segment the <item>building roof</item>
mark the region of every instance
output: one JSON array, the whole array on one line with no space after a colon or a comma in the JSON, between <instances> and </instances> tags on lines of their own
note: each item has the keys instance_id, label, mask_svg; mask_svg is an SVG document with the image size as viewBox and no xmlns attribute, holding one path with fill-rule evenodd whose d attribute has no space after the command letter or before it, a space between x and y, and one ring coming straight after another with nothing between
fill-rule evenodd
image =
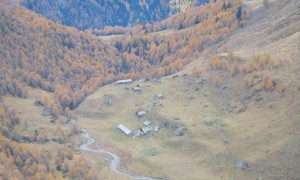
<instances>
[{"instance_id":1,"label":"building roof","mask_svg":"<svg viewBox=\"0 0 300 180\"><path fill-rule=\"evenodd\" d=\"M122 131L127 135L133 134L132 133L132 131L127 128L127 127L122 124L120 124L119 123L118 128Z\"/></svg>"},{"instance_id":2,"label":"building roof","mask_svg":"<svg viewBox=\"0 0 300 180\"><path fill-rule=\"evenodd\" d=\"M146 115L146 111L138 111L136 115L139 117Z\"/></svg>"},{"instance_id":3,"label":"building roof","mask_svg":"<svg viewBox=\"0 0 300 180\"><path fill-rule=\"evenodd\" d=\"M129 84L133 82L133 80L131 79L126 79L122 80L118 80L117 83L120 84Z\"/></svg>"},{"instance_id":4,"label":"building roof","mask_svg":"<svg viewBox=\"0 0 300 180\"><path fill-rule=\"evenodd\" d=\"M143 124L143 125L148 126L152 123L148 121L145 121Z\"/></svg>"},{"instance_id":5,"label":"building roof","mask_svg":"<svg viewBox=\"0 0 300 180\"><path fill-rule=\"evenodd\" d=\"M143 127L142 130L143 133L145 134L151 131L153 129L149 127Z\"/></svg>"},{"instance_id":6,"label":"building roof","mask_svg":"<svg viewBox=\"0 0 300 180\"><path fill-rule=\"evenodd\" d=\"M133 87L133 91L141 91L141 88L139 87Z\"/></svg>"}]
</instances>

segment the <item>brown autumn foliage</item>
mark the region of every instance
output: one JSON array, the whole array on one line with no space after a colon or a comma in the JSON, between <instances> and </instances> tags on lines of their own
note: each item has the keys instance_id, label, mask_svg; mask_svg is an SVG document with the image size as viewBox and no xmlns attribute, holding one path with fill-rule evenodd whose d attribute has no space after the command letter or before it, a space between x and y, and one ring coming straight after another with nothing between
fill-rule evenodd
<instances>
[{"instance_id":1,"label":"brown autumn foliage","mask_svg":"<svg viewBox=\"0 0 300 180\"><path fill-rule=\"evenodd\" d=\"M233 61L236 60L236 56L234 52L233 51L229 51L227 57L228 55L229 60Z\"/></svg>"},{"instance_id":2,"label":"brown autumn foliage","mask_svg":"<svg viewBox=\"0 0 300 180\"><path fill-rule=\"evenodd\" d=\"M212 57L211 61L211 65L212 69L217 69L221 67L221 62L219 57L215 56L213 57Z\"/></svg>"},{"instance_id":3,"label":"brown autumn foliage","mask_svg":"<svg viewBox=\"0 0 300 180\"><path fill-rule=\"evenodd\" d=\"M266 90L271 91L275 88L274 87L272 79L271 79L267 80L267 81L265 86Z\"/></svg>"},{"instance_id":4,"label":"brown autumn foliage","mask_svg":"<svg viewBox=\"0 0 300 180\"><path fill-rule=\"evenodd\" d=\"M165 76L179 71L188 63L197 58L198 54L213 44L219 42L229 35L237 26L236 16L237 10L240 5L239 1L220 0L192 10L188 12L178 14L164 21L152 25L140 26L131 29L129 35L123 36L109 44L103 42L95 36L69 27L65 27L50 21L22 7L13 4L1 6L0 23L1 30L0 43L0 95L11 94L17 96L26 97L27 92L26 85L55 93L55 100L51 107L58 113L62 113L67 107L74 109L91 93L99 86L112 82L120 78L133 78ZM180 25L183 30L174 32L169 36L161 36L157 33L148 33L163 30L178 29Z\"/></svg>"},{"instance_id":5,"label":"brown autumn foliage","mask_svg":"<svg viewBox=\"0 0 300 180\"><path fill-rule=\"evenodd\" d=\"M47 155L43 152L39 152L34 150L12 142L5 142L5 143L1 140L4 144L1 144L0 159L0 176L4 179L34 179L39 180L44 179L55 180L55 175L51 172L51 168L49 167L49 163ZM1 136L0 134L0 138L4 138Z\"/></svg>"},{"instance_id":6,"label":"brown autumn foliage","mask_svg":"<svg viewBox=\"0 0 300 180\"><path fill-rule=\"evenodd\" d=\"M192 74L196 76L197 77L199 77L201 74L202 73L200 67L198 66L194 66L192 70Z\"/></svg>"},{"instance_id":7,"label":"brown autumn foliage","mask_svg":"<svg viewBox=\"0 0 300 180\"><path fill-rule=\"evenodd\" d=\"M222 81L220 76L218 74L213 81L213 83L215 87L219 87L221 85Z\"/></svg>"}]
</instances>

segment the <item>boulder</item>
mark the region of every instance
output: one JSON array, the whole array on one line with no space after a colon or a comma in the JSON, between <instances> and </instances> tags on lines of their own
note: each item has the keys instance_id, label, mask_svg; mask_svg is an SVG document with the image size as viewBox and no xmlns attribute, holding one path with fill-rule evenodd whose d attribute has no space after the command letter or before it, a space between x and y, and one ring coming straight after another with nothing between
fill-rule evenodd
<instances>
[{"instance_id":1,"label":"boulder","mask_svg":"<svg viewBox=\"0 0 300 180\"><path fill-rule=\"evenodd\" d=\"M229 86L230 85L224 85L220 88L223 90L227 89Z\"/></svg>"},{"instance_id":2,"label":"boulder","mask_svg":"<svg viewBox=\"0 0 300 180\"><path fill-rule=\"evenodd\" d=\"M112 105L112 99L108 98L109 99L106 99L102 102L107 105Z\"/></svg>"},{"instance_id":3,"label":"boulder","mask_svg":"<svg viewBox=\"0 0 300 180\"><path fill-rule=\"evenodd\" d=\"M181 127L176 130L175 131L175 136L184 136L187 131L187 128L185 127Z\"/></svg>"},{"instance_id":4,"label":"boulder","mask_svg":"<svg viewBox=\"0 0 300 180\"><path fill-rule=\"evenodd\" d=\"M205 82L203 78L200 78L196 80L196 84L203 84Z\"/></svg>"},{"instance_id":5,"label":"boulder","mask_svg":"<svg viewBox=\"0 0 300 180\"><path fill-rule=\"evenodd\" d=\"M43 113L42 112L42 116L48 116L52 115L52 111L49 109L45 109Z\"/></svg>"},{"instance_id":6,"label":"boulder","mask_svg":"<svg viewBox=\"0 0 300 180\"><path fill-rule=\"evenodd\" d=\"M250 167L247 165L249 164L241 160L236 160L235 165L236 163L236 167L241 169L244 170L248 167Z\"/></svg>"},{"instance_id":7,"label":"boulder","mask_svg":"<svg viewBox=\"0 0 300 180\"><path fill-rule=\"evenodd\" d=\"M248 106L244 105L238 110L237 114L241 113L246 111L247 107Z\"/></svg>"}]
</instances>

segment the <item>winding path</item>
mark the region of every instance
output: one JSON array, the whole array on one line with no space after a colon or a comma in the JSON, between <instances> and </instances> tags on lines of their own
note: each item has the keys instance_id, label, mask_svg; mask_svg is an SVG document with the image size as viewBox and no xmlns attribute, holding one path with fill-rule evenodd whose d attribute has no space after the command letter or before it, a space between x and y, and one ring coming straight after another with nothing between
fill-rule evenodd
<instances>
[{"instance_id":1,"label":"winding path","mask_svg":"<svg viewBox=\"0 0 300 180\"><path fill-rule=\"evenodd\" d=\"M121 174L128 176L136 180L157 180L159 179L154 179L150 177L140 176L133 176L127 173L123 172L119 170L120 161L120 157L117 155L109 151L104 150L100 148L98 149L93 149L89 147L90 145L94 143L95 140L91 137L89 135L88 130L84 129L82 129L82 131L81 136L86 139L87 139L87 141L86 143L81 145L80 148L81 150L90 152L94 152L103 153L108 155L112 157L110 164L110 169L115 172ZM100 157L97 156L97 158L108 160L108 159Z\"/></svg>"}]
</instances>

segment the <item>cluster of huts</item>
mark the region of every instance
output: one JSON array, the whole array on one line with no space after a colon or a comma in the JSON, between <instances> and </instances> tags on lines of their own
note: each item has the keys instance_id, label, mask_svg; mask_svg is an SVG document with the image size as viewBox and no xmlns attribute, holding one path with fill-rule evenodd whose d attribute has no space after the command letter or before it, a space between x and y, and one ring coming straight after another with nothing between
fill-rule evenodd
<instances>
[{"instance_id":1,"label":"cluster of huts","mask_svg":"<svg viewBox=\"0 0 300 180\"><path fill-rule=\"evenodd\" d=\"M128 136L132 137L134 136L138 137L147 135L151 133L152 132L158 132L160 128L161 127L157 126L153 123L147 120L145 120L142 124L141 128L139 129L135 132L133 132L128 128L125 125L121 124L118 125L117 128L122 131L122 132ZM126 79L124 80L120 80L115 83L119 85L126 84L130 84L134 81L131 79ZM136 116L139 118L140 118L146 115L147 111L143 110L141 110L136 112ZM141 91L141 89L139 85L132 87L133 92L134 91ZM162 99L165 97L162 95L156 95L157 98Z\"/></svg>"},{"instance_id":2,"label":"cluster of huts","mask_svg":"<svg viewBox=\"0 0 300 180\"><path fill-rule=\"evenodd\" d=\"M155 126L152 122L146 120L146 121L143 122L142 127L135 132L134 132L129 129L124 125L122 124L120 124L116 127L119 129L125 134L128 136L133 137L133 136L138 137L147 135L151 133L152 132L158 132L160 128L159 126Z\"/></svg>"}]
</instances>

